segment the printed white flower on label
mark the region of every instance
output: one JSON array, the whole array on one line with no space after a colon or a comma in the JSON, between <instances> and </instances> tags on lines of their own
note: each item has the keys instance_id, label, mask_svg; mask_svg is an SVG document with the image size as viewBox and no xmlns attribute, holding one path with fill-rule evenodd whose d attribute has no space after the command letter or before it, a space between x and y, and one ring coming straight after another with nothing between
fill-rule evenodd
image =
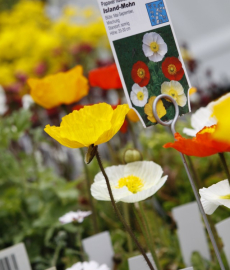
<instances>
[{"instance_id":1,"label":"printed white flower on label","mask_svg":"<svg viewBox=\"0 0 230 270\"><path fill-rule=\"evenodd\" d=\"M187 134L187 135L195 137L197 133L205 127L209 127L213 125L217 124L217 121L213 115L213 107L227 98L230 97L230 93L228 93L216 101L210 103L205 107L203 107L197 110L191 117L191 125L193 129L185 128L183 129L183 133Z\"/></svg>"},{"instance_id":2,"label":"printed white flower on label","mask_svg":"<svg viewBox=\"0 0 230 270\"><path fill-rule=\"evenodd\" d=\"M167 52L168 50L167 44L166 44L161 36L155 32L150 32L152 33L146 33L143 38L143 43L142 48L144 53L146 57L148 57L150 61L157 62L162 61L162 60Z\"/></svg>"},{"instance_id":3,"label":"printed white flower on label","mask_svg":"<svg viewBox=\"0 0 230 270\"><path fill-rule=\"evenodd\" d=\"M75 222L82 223L85 217L89 216L93 212L89 211L80 211L74 212L73 211L66 213L66 214L59 218L59 221L63 224L72 223L70 222Z\"/></svg>"},{"instance_id":4,"label":"printed white flower on label","mask_svg":"<svg viewBox=\"0 0 230 270\"><path fill-rule=\"evenodd\" d=\"M132 87L132 92L131 90L130 96L132 103L136 106L140 107L144 107L147 102L148 98L148 91L146 87L141 87L137 84L134 84Z\"/></svg>"},{"instance_id":5,"label":"printed white flower on label","mask_svg":"<svg viewBox=\"0 0 230 270\"><path fill-rule=\"evenodd\" d=\"M133 203L144 200L150 197L154 194L163 186L166 181L168 176L162 177L163 171L161 167L157 164L151 161L138 161L136 162L130 163L123 165L108 167L105 170L108 176L112 190L114 198L116 202L122 201L128 203ZM91 193L94 198L98 200L106 201L110 201L110 198L106 184L105 179L101 172L95 176L94 182L91 187Z\"/></svg>"},{"instance_id":6,"label":"printed white flower on label","mask_svg":"<svg viewBox=\"0 0 230 270\"><path fill-rule=\"evenodd\" d=\"M173 80L169 82L164 82L161 86L161 93L164 94L171 95L169 96L173 97L176 102L180 107L184 107L185 106L187 102L187 98L184 92L184 90L182 86L178 81L173 81Z\"/></svg>"},{"instance_id":7,"label":"printed white flower on label","mask_svg":"<svg viewBox=\"0 0 230 270\"><path fill-rule=\"evenodd\" d=\"M217 206L223 205L229 208L230 208L230 186L228 180L224 180L207 188L203 188L199 190L199 191L201 198L201 202L203 206L205 213L209 215L213 214L216 209L219 207Z\"/></svg>"},{"instance_id":8,"label":"printed white flower on label","mask_svg":"<svg viewBox=\"0 0 230 270\"><path fill-rule=\"evenodd\" d=\"M107 265L104 264L100 266L99 265L98 263L94 261L89 261L91 262L79 262L75 264L71 267L65 270L110 270Z\"/></svg>"}]
</instances>

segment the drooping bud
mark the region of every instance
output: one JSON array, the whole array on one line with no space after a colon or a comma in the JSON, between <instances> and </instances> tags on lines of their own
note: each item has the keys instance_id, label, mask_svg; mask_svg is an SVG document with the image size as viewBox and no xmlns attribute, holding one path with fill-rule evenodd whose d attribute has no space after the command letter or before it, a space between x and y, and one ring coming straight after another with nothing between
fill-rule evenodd
<instances>
[{"instance_id":1,"label":"drooping bud","mask_svg":"<svg viewBox=\"0 0 230 270\"><path fill-rule=\"evenodd\" d=\"M87 152L85 156L85 163L88 164L92 161L95 155L96 155L97 149L98 146L94 146L93 144L89 146Z\"/></svg>"},{"instance_id":2,"label":"drooping bud","mask_svg":"<svg viewBox=\"0 0 230 270\"><path fill-rule=\"evenodd\" d=\"M125 164L137 161L141 161L143 160L142 155L137 149L129 149L125 151L123 159Z\"/></svg>"}]
</instances>

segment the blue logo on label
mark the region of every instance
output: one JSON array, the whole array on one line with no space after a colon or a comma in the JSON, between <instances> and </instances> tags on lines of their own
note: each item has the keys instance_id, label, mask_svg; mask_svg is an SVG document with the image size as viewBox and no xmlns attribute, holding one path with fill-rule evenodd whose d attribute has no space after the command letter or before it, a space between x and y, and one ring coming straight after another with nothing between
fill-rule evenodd
<instances>
[{"instance_id":1,"label":"blue logo on label","mask_svg":"<svg viewBox=\"0 0 230 270\"><path fill-rule=\"evenodd\" d=\"M165 8L163 0L160 0L156 1L146 4L146 6L150 20L152 26L153 26L168 22L169 21L168 18Z\"/></svg>"}]
</instances>

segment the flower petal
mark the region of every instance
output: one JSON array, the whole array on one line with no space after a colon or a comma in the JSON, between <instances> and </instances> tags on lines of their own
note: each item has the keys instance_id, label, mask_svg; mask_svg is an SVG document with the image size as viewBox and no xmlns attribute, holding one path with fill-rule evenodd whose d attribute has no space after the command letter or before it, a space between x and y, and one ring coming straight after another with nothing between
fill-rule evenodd
<instances>
[{"instance_id":1,"label":"flower petal","mask_svg":"<svg viewBox=\"0 0 230 270\"><path fill-rule=\"evenodd\" d=\"M66 138L70 140L79 142L87 147L92 144L95 144L102 134L109 130L111 127L111 120L113 116L113 110L111 106L105 103L101 103L91 106L86 106L82 109L78 111L76 110L66 116L62 118L61 127L61 137Z\"/></svg>"},{"instance_id":2,"label":"flower petal","mask_svg":"<svg viewBox=\"0 0 230 270\"><path fill-rule=\"evenodd\" d=\"M180 95L184 94L184 90L182 85L177 81L172 80L170 83L171 87L172 88L177 91L178 95Z\"/></svg>"},{"instance_id":3,"label":"flower petal","mask_svg":"<svg viewBox=\"0 0 230 270\"><path fill-rule=\"evenodd\" d=\"M44 131L61 144L67 147L74 148L80 148L86 146L76 141L72 141L66 138L63 138L60 133L61 129L62 128L58 127L47 125L44 130Z\"/></svg>"},{"instance_id":4,"label":"flower petal","mask_svg":"<svg viewBox=\"0 0 230 270\"><path fill-rule=\"evenodd\" d=\"M148 57L154 54L154 53L150 48L148 45L143 44L142 47L144 53L146 57Z\"/></svg>"},{"instance_id":5,"label":"flower petal","mask_svg":"<svg viewBox=\"0 0 230 270\"><path fill-rule=\"evenodd\" d=\"M213 214L216 209L218 208L219 204L216 204L203 198L201 198L201 202L203 207L206 214L209 215Z\"/></svg>"},{"instance_id":6,"label":"flower petal","mask_svg":"<svg viewBox=\"0 0 230 270\"><path fill-rule=\"evenodd\" d=\"M156 185L152 186L149 188L136 193L137 194L132 194L128 196L122 198L119 200L128 203L133 203L137 202L142 201L150 197L156 193L164 184L166 181L168 176L164 176L164 177L160 179Z\"/></svg>"},{"instance_id":7,"label":"flower petal","mask_svg":"<svg viewBox=\"0 0 230 270\"><path fill-rule=\"evenodd\" d=\"M177 104L181 107L184 107L185 106L187 102L187 98L185 94L181 94L183 95L179 95L176 100Z\"/></svg>"},{"instance_id":8,"label":"flower petal","mask_svg":"<svg viewBox=\"0 0 230 270\"><path fill-rule=\"evenodd\" d=\"M126 104L122 105L118 105L117 107L113 112L113 114L111 120L111 124L110 129L101 134L97 141L94 142L95 145L98 145L105 142L109 141L120 129L124 122L126 116L130 109L128 105Z\"/></svg>"},{"instance_id":9,"label":"flower petal","mask_svg":"<svg viewBox=\"0 0 230 270\"><path fill-rule=\"evenodd\" d=\"M164 94L169 94L170 88L171 90L171 86L170 82L164 82L161 86L161 93Z\"/></svg>"},{"instance_id":10,"label":"flower petal","mask_svg":"<svg viewBox=\"0 0 230 270\"><path fill-rule=\"evenodd\" d=\"M149 60L154 62L158 62L162 60L164 56L163 54L163 56L158 53L153 53L153 55L149 57Z\"/></svg>"},{"instance_id":11,"label":"flower petal","mask_svg":"<svg viewBox=\"0 0 230 270\"><path fill-rule=\"evenodd\" d=\"M136 161L138 162L133 162L126 165L125 168L124 172L125 176L133 175L138 177L142 179L145 183L145 189L149 187L150 186L157 184L161 177L163 173L161 166L151 161Z\"/></svg>"},{"instance_id":12,"label":"flower petal","mask_svg":"<svg viewBox=\"0 0 230 270\"><path fill-rule=\"evenodd\" d=\"M164 44L159 44L159 49L158 54L159 54L164 57L164 56L168 51L168 47L166 43L162 43Z\"/></svg>"}]
</instances>

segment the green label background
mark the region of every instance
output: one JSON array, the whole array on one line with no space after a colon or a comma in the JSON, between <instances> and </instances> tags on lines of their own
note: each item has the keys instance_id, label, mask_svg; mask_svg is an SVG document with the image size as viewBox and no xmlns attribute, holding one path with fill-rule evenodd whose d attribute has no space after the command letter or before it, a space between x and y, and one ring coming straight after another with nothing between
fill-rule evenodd
<instances>
[{"instance_id":1,"label":"green label background","mask_svg":"<svg viewBox=\"0 0 230 270\"><path fill-rule=\"evenodd\" d=\"M129 95L132 89L134 82L131 76L132 67L136 62L141 61L145 63L148 67L150 72L151 77L149 83L146 87L149 93L149 98L152 96L157 96L161 94L161 87L162 83L170 80L165 77L162 71L161 66L166 57L171 57L173 56L178 58L179 54L177 48L172 31L170 26L164 26L164 27L149 31L122 39L114 41L114 45L120 65ZM168 51L161 62L153 62L148 59L144 54L142 47L142 42L144 33L156 32L161 36L168 47ZM175 114L175 110L173 104L165 100L162 100L166 109L167 113L164 117L160 118L164 121L166 121L174 118ZM134 105L133 106L139 113L147 126L155 125L147 119L147 116L144 112L144 107L138 107ZM189 89L189 84L185 76L179 81L183 87L186 97ZM184 107L179 107L180 115L185 114L189 112L188 101Z\"/></svg>"}]
</instances>

